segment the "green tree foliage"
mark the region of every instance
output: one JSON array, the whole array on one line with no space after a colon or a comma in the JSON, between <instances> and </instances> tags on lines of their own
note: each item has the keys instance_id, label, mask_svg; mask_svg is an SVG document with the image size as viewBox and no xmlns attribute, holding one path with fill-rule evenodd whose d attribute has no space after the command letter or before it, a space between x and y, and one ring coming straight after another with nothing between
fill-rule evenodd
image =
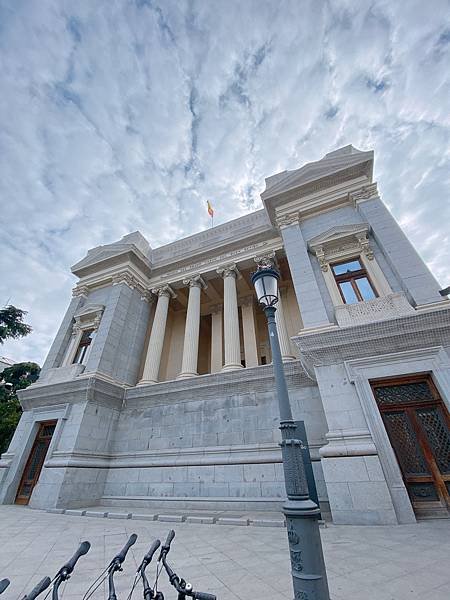
<instances>
[{"instance_id":1,"label":"green tree foliage","mask_svg":"<svg viewBox=\"0 0 450 600\"><path fill-rule=\"evenodd\" d=\"M0 385L0 454L6 451L8 447L22 413L19 401L17 395L17 391L25 388L37 380L40 372L40 368L36 363L28 362L23 363L18 363L4 370L0 375L3 381Z\"/></svg>"},{"instance_id":2,"label":"green tree foliage","mask_svg":"<svg viewBox=\"0 0 450 600\"><path fill-rule=\"evenodd\" d=\"M27 324L22 321L27 312L10 305L8 305L1 309L0 310L0 343L3 343L6 339L11 338L16 339L28 335L33 329Z\"/></svg>"}]
</instances>

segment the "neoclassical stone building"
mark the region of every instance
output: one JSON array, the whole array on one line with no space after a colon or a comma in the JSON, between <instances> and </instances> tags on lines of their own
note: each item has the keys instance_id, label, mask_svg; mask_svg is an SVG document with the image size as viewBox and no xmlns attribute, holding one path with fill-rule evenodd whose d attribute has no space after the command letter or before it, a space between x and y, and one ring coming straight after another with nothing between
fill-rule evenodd
<instances>
[{"instance_id":1,"label":"neoclassical stone building","mask_svg":"<svg viewBox=\"0 0 450 600\"><path fill-rule=\"evenodd\" d=\"M348 146L326 155L322 160L268 177L261 210L154 250L138 231L114 243L92 249L71 271L80 279L37 383L20 393L24 413L9 449L0 460L0 501L40 508L102 505L192 509L277 510L284 495L276 402L267 329L262 311L257 307L249 276L260 260L273 261L281 272L281 293L277 321L294 416L305 421L320 501L336 523L389 524L413 522L420 514L448 514L450 483L450 441L448 407L450 400L450 302L379 197L373 177L373 154Z\"/></svg>"}]
</instances>

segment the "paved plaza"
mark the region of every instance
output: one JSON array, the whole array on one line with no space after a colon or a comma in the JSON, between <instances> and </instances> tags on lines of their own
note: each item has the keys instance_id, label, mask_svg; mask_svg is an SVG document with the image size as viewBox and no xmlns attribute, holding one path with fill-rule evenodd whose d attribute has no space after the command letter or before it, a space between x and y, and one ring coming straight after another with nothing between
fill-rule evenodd
<instances>
[{"instance_id":1,"label":"paved plaza","mask_svg":"<svg viewBox=\"0 0 450 600\"><path fill-rule=\"evenodd\" d=\"M124 572L117 575L118 599L127 598L137 564L155 537L163 539L172 526L177 533L170 554L171 562L178 573L193 583L195 589L216 594L219 600L256 600L265 598L292 599L287 549L286 529L278 527L234 526L101 518L48 513L15 506L0 506L0 578L9 577L12 585L2 597L15 599L31 588L45 575L54 575L60 566L72 555L80 541L87 539L93 544L90 553L80 559L72 578L62 590L63 599L80 599L88 586L100 573L113 555L119 551L131 533L136 532L139 536L124 565ZM433 520L411 525L386 527L338 526L329 524L321 531L333 600L403 600L407 599L448 600L450 593L450 520ZM164 576L161 580L161 588L169 600L176 597ZM106 599L106 588L102 587L95 595L96 599ZM139 587L132 598L143 597Z\"/></svg>"}]
</instances>

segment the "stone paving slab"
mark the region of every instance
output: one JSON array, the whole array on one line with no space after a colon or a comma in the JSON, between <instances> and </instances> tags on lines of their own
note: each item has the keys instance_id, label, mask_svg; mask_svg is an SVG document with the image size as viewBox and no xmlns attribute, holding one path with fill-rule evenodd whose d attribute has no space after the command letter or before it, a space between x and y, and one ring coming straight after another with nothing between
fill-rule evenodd
<instances>
[{"instance_id":1,"label":"stone paving slab","mask_svg":"<svg viewBox=\"0 0 450 600\"><path fill-rule=\"evenodd\" d=\"M172 565L179 574L193 583L195 589L215 594L219 600L261 600L265 599L292 600L286 530L280 527L250 527L188 523L170 523L67 515L32 510L26 507L0 506L0 578L9 577L12 583L1 599L15 600L31 589L45 575L53 575L72 556L80 541L89 540L92 545L90 552L80 560L70 580L62 591L61 600L80 600L89 585L135 531L139 539L131 549L124 566L124 571L117 576L117 595L119 600L127 598L137 565L156 537L164 541L169 529L174 528L176 533L170 556ZM448 600L450 596L450 520L430 521L411 525L383 527L337 526L330 524L321 532L332 600ZM164 576L160 585L168 600L176 597ZM106 600L107 589L103 586L93 595L93 600ZM142 590L136 590L133 599L142 597Z\"/></svg>"}]
</instances>

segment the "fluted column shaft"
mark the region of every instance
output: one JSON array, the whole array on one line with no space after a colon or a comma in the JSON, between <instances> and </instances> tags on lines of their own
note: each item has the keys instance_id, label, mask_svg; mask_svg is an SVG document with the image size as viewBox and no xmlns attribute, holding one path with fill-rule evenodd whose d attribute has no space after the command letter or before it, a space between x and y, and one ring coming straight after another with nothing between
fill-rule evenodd
<instances>
[{"instance_id":1,"label":"fluted column shaft","mask_svg":"<svg viewBox=\"0 0 450 600\"><path fill-rule=\"evenodd\" d=\"M222 338L222 305L218 305L212 308L211 317L211 359L210 372L213 373L219 372L222 368L223 363Z\"/></svg>"},{"instance_id":2,"label":"fluted column shaft","mask_svg":"<svg viewBox=\"0 0 450 600\"><path fill-rule=\"evenodd\" d=\"M164 341L170 298L176 296L168 285L151 290L158 298L145 362L142 378L139 384L157 383Z\"/></svg>"},{"instance_id":3,"label":"fluted column shaft","mask_svg":"<svg viewBox=\"0 0 450 600\"><path fill-rule=\"evenodd\" d=\"M280 289L279 292L278 302L276 306L275 318L278 332L280 349L283 361L295 360L292 348L286 325L284 308L283 304L286 297L285 295L285 291Z\"/></svg>"},{"instance_id":4,"label":"fluted column shaft","mask_svg":"<svg viewBox=\"0 0 450 600\"><path fill-rule=\"evenodd\" d=\"M258 366L258 357L257 336L256 332L255 321L253 297L245 298L241 305L242 322L245 362L246 367L251 367Z\"/></svg>"},{"instance_id":5,"label":"fluted column shaft","mask_svg":"<svg viewBox=\"0 0 450 600\"><path fill-rule=\"evenodd\" d=\"M223 277L224 283L224 345L225 363L222 370L230 370L242 368L241 359L239 324L236 283L236 279L238 275L238 271L235 265L229 265L216 271Z\"/></svg>"},{"instance_id":6,"label":"fluted column shaft","mask_svg":"<svg viewBox=\"0 0 450 600\"><path fill-rule=\"evenodd\" d=\"M182 366L181 371L177 378L188 378L198 375L197 370L199 341L200 321L200 312L201 290L206 286L200 276L197 276L183 281L184 285L189 285L189 294L185 328L184 343L183 349Z\"/></svg>"}]
</instances>

